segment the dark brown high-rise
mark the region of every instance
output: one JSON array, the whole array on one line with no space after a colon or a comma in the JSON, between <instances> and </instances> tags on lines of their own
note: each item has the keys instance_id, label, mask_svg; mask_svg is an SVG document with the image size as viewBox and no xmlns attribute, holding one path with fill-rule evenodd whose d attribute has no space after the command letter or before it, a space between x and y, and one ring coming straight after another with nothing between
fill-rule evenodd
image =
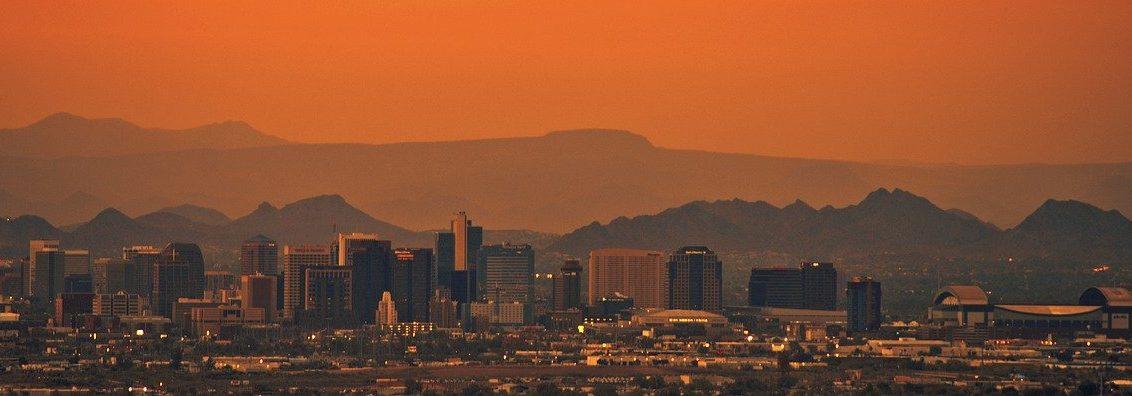
<instances>
[{"instance_id":1,"label":"dark brown high-rise","mask_svg":"<svg viewBox=\"0 0 1132 396\"><path fill-rule=\"evenodd\" d=\"M263 235L257 235L243 242L240 251L241 275L253 275L257 274L278 276L279 248L277 242Z\"/></svg>"},{"instance_id":2,"label":"dark brown high-rise","mask_svg":"<svg viewBox=\"0 0 1132 396\"><path fill-rule=\"evenodd\" d=\"M568 259L553 280L553 304L555 310L565 310L581 308L581 276L582 268L578 259Z\"/></svg>"}]
</instances>

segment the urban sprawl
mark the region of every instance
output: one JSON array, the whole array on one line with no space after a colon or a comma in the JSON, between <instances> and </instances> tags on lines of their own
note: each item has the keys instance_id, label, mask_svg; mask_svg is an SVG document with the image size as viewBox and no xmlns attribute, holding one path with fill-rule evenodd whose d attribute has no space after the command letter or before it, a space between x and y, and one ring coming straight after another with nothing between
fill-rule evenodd
<instances>
[{"instance_id":1,"label":"urban sprawl","mask_svg":"<svg viewBox=\"0 0 1132 396\"><path fill-rule=\"evenodd\" d=\"M55 240L31 240L26 259L7 261L0 288L0 389L21 394L238 392L243 393L514 394L751 394L803 392L868 394L981 393L1087 394L1132 391L1128 346L1132 294L1122 287L1090 287L1056 304L995 304L986 292L974 285L941 285L920 321L885 320L883 285L864 274L839 274L833 263L805 262L787 267L751 268L745 301L725 301L723 264L709 246L675 246L668 252L620 248L593 249L585 259L564 259L556 272L536 273L534 247L524 244L484 244L484 231L461 212L454 215L449 230L437 232L432 247L400 247L376 234L340 233L321 245L294 245L257 234L239 247L239 274L208 265L198 245L174 241L163 247L125 246L120 257L97 258L81 246L62 246Z\"/></svg>"}]
</instances>

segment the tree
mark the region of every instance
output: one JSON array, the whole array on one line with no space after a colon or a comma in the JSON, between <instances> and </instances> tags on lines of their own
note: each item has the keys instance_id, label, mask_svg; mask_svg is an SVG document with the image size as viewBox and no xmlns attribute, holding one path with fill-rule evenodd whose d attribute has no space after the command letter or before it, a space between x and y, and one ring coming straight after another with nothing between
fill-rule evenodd
<instances>
[{"instance_id":1,"label":"tree","mask_svg":"<svg viewBox=\"0 0 1132 396\"><path fill-rule=\"evenodd\" d=\"M175 347L170 353L170 361L169 365L170 369L174 370L178 370L182 367L183 354L183 350L179 347Z\"/></svg>"},{"instance_id":2,"label":"tree","mask_svg":"<svg viewBox=\"0 0 1132 396\"><path fill-rule=\"evenodd\" d=\"M613 385L607 384L598 384L594 389L592 393L593 396L614 396L618 395L617 389Z\"/></svg>"},{"instance_id":3,"label":"tree","mask_svg":"<svg viewBox=\"0 0 1132 396\"><path fill-rule=\"evenodd\" d=\"M405 393L411 395L421 394L423 388L421 384L417 381L413 379L405 379L404 382L406 389Z\"/></svg>"},{"instance_id":4,"label":"tree","mask_svg":"<svg viewBox=\"0 0 1132 396\"><path fill-rule=\"evenodd\" d=\"M1077 389L1081 395L1086 396L1099 395L1101 390L1101 386L1097 383L1090 380L1087 380L1081 383L1080 383Z\"/></svg>"}]
</instances>

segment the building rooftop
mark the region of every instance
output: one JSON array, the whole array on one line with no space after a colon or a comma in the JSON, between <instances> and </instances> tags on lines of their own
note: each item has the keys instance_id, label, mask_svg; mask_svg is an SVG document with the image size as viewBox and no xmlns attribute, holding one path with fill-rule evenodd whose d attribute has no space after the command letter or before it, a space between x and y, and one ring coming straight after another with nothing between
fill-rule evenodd
<instances>
[{"instance_id":1,"label":"building rooftop","mask_svg":"<svg viewBox=\"0 0 1132 396\"><path fill-rule=\"evenodd\" d=\"M1132 307L1132 292L1124 288L1118 287L1090 287L1083 292L1079 298L1079 305L1086 305L1109 306L1118 307Z\"/></svg>"},{"instance_id":2,"label":"building rooftop","mask_svg":"<svg viewBox=\"0 0 1132 396\"><path fill-rule=\"evenodd\" d=\"M724 316L705 311L677 309L671 309L669 310L664 310L645 314L640 316L652 318L697 318L716 319L727 320Z\"/></svg>"},{"instance_id":3,"label":"building rooftop","mask_svg":"<svg viewBox=\"0 0 1132 396\"><path fill-rule=\"evenodd\" d=\"M1084 314L1095 311L1102 307L1095 306L1059 305L996 305L996 308L1014 312L1033 315L1056 316L1064 316Z\"/></svg>"},{"instance_id":4,"label":"building rooftop","mask_svg":"<svg viewBox=\"0 0 1132 396\"><path fill-rule=\"evenodd\" d=\"M981 287L973 285L950 285L937 292L936 296L933 300L933 305L987 305L989 301L986 293Z\"/></svg>"}]
</instances>

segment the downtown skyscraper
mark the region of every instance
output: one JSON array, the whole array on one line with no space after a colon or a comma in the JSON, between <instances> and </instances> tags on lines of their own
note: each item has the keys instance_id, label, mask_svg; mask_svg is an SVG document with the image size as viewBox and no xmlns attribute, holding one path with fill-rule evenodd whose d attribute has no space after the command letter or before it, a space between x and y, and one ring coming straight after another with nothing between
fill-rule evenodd
<instances>
[{"instance_id":1,"label":"downtown skyscraper","mask_svg":"<svg viewBox=\"0 0 1132 396\"><path fill-rule=\"evenodd\" d=\"M676 309L699 310L717 312L722 310L722 263L714 252L704 246L686 246L677 250L670 256L668 264L668 280L669 284L668 303L669 309Z\"/></svg>"},{"instance_id":2,"label":"downtown skyscraper","mask_svg":"<svg viewBox=\"0 0 1132 396\"><path fill-rule=\"evenodd\" d=\"M198 299L203 297L205 284L204 267L204 260L200 249L196 244L175 242L167 245L161 252L153 269L153 289L151 298L154 311L159 315L171 317L173 304L180 298L194 298Z\"/></svg>"},{"instance_id":3,"label":"downtown skyscraper","mask_svg":"<svg viewBox=\"0 0 1132 396\"><path fill-rule=\"evenodd\" d=\"M881 308L882 304L882 297L881 284L869 277L854 277L848 282L846 294L847 329L851 333L873 331L879 330L883 319Z\"/></svg>"},{"instance_id":4,"label":"downtown skyscraper","mask_svg":"<svg viewBox=\"0 0 1132 396\"><path fill-rule=\"evenodd\" d=\"M581 291L581 276L582 268L579 260L575 259L566 259L558 274L555 275L552 282L552 287L553 309L559 311L582 308Z\"/></svg>"},{"instance_id":5,"label":"downtown skyscraper","mask_svg":"<svg viewBox=\"0 0 1132 396\"><path fill-rule=\"evenodd\" d=\"M303 310L306 304L305 291L306 269L312 267L323 267L332 265L335 261L330 247L325 245L300 245L296 246L286 245L283 250L283 317L289 320L295 318L297 312Z\"/></svg>"},{"instance_id":6,"label":"downtown skyscraper","mask_svg":"<svg viewBox=\"0 0 1132 396\"><path fill-rule=\"evenodd\" d=\"M748 284L748 305L755 306L804 309L832 311L836 309L837 301L837 272L832 263L812 262L802 262L795 268L774 267L766 268L752 268Z\"/></svg>"},{"instance_id":7,"label":"downtown skyscraper","mask_svg":"<svg viewBox=\"0 0 1132 396\"><path fill-rule=\"evenodd\" d=\"M664 253L655 251L617 248L607 248L590 251L588 275L588 305L595 306L604 298L618 294L631 298L637 308L667 308L668 278L667 267L664 261Z\"/></svg>"},{"instance_id":8,"label":"downtown skyscraper","mask_svg":"<svg viewBox=\"0 0 1132 396\"><path fill-rule=\"evenodd\" d=\"M531 303L533 293L534 251L530 245L524 244L520 245L500 244L481 247L477 272L480 276L478 281L482 291L482 299L502 303Z\"/></svg>"},{"instance_id":9,"label":"downtown skyscraper","mask_svg":"<svg viewBox=\"0 0 1132 396\"><path fill-rule=\"evenodd\" d=\"M39 273L44 270L39 264L36 253L43 250L50 249L59 250L60 245L58 240L31 240L29 243L28 263L22 267L21 272L22 287L24 296L36 296L37 290L44 290L36 283L43 280L37 280ZM54 298L54 296L48 296L48 298Z\"/></svg>"},{"instance_id":10,"label":"downtown skyscraper","mask_svg":"<svg viewBox=\"0 0 1132 396\"><path fill-rule=\"evenodd\" d=\"M478 296L476 289L477 277L475 273L478 253L483 243L483 227L473 225L465 212L459 212L454 215L448 232L437 232L436 237L436 267L438 286L450 290L453 299L459 302L464 303L475 300Z\"/></svg>"},{"instance_id":11,"label":"downtown skyscraper","mask_svg":"<svg viewBox=\"0 0 1132 396\"><path fill-rule=\"evenodd\" d=\"M263 235L257 235L243 242L240 248L240 261L241 269L239 275L253 275L258 274L275 276L279 274L279 248L277 242Z\"/></svg>"},{"instance_id":12,"label":"downtown skyscraper","mask_svg":"<svg viewBox=\"0 0 1132 396\"><path fill-rule=\"evenodd\" d=\"M381 293L389 291L392 283L392 277L393 255L390 240L380 240L376 234L351 233L349 234L338 234L336 248L339 266L351 268L353 274L352 287L353 295L352 304L356 319L361 323L370 323L373 319Z\"/></svg>"},{"instance_id":13,"label":"downtown skyscraper","mask_svg":"<svg viewBox=\"0 0 1132 396\"><path fill-rule=\"evenodd\" d=\"M402 322L429 322L429 301L433 296L433 258L432 249L422 248L396 248L394 252L395 261L393 270L392 297L396 304L397 316Z\"/></svg>"}]
</instances>

